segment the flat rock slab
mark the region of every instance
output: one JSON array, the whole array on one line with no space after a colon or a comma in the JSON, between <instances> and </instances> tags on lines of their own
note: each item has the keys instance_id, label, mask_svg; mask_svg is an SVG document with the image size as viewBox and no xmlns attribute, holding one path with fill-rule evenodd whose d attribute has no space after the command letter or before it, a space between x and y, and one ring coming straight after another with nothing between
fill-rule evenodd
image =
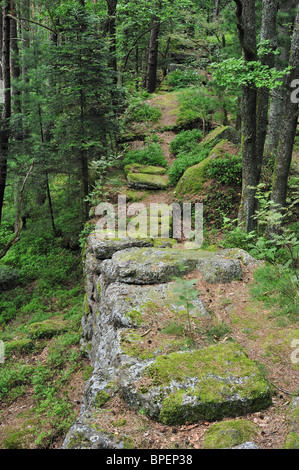
<instances>
[{"instance_id":1,"label":"flat rock slab","mask_svg":"<svg viewBox=\"0 0 299 470\"><path fill-rule=\"evenodd\" d=\"M234 342L226 342L217 345L194 351L172 353L160 356L146 366L132 367L124 371L120 377L120 388L122 396L129 405L144 412L149 416L167 425L179 425L206 420L220 420L226 417L234 417L258 411L266 408L271 405L271 390L255 362L249 359L242 349L240 345Z\"/></svg>"},{"instance_id":2,"label":"flat rock slab","mask_svg":"<svg viewBox=\"0 0 299 470\"><path fill-rule=\"evenodd\" d=\"M155 284L168 282L172 281L174 277L181 277L187 273L197 269L202 273L207 282L215 283L220 282L229 282L232 280L242 278L242 268L239 260L222 257L215 253L202 250L189 250L170 248L161 249L149 248L134 248L121 251L114 254L111 259L104 261L101 267L102 272L109 282L118 282L132 284Z\"/></svg>"},{"instance_id":3,"label":"flat rock slab","mask_svg":"<svg viewBox=\"0 0 299 470\"><path fill-rule=\"evenodd\" d=\"M186 307L183 300L179 303L175 294L177 286L177 282L171 282L160 285L133 285L117 283L113 283L109 285L105 292L105 302L111 313L110 318L112 323L118 327L123 327L130 328L140 326L143 322L144 313L150 309L153 316L163 315L164 308L174 313L186 311ZM198 298L188 302L193 304L190 310L190 316L199 318L203 317L210 318L202 300Z\"/></svg>"},{"instance_id":4,"label":"flat rock slab","mask_svg":"<svg viewBox=\"0 0 299 470\"><path fill-rule=\"evenodd\" d=\"M116 239L104 239L96 235L96 234L89 237L89 245L96 258L100 260L108 259L112 257L114 253L130 248L135 247L152 247L154 244L153 240L132 238L127 237Z\"/></svg>"},{"instance_id":5,"label":"flat rock slab","mask_svg":"<svg viewBox=\"0 0 299 470\"><path fill-rule=\"evenodd\" d=\"M136 173L129 173L127 176L127 181L130 188L146 190L163 190L169 188L169 176L167 175L156 174Z\"/></svg>"}]
</instances>

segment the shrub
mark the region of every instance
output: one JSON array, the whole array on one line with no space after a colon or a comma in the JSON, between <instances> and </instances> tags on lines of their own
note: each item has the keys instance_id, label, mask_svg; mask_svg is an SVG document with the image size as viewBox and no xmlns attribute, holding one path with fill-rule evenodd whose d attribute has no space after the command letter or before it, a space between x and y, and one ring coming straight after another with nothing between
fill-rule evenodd
<instances>
[{"instance_id":1,"label":"shrub","mask_svg":"<svg viewBox=\"0 0 299 470\"><path fill-rule=\"evenodd\" d=\"M199 85L202 83L203 79L199 72L191 68L187 68L183 70L178 69L172 72L168 75L166 79L166 83L173 89L178 88L184 88L193 85Z\"/></svg>"},{"instance_id":2,"label":"shrub","mask_svg":"<svg viewBox=\"0 0 299 470\"><path fill-rule=\"evenodd\" d=\"M209 149L197 147L199 148L191 153L181 153L171 167L168 172L170 179L170 185L175 185L179 180L186 170L190 167L199 163L209 156Z\"/></svg>"},{"instance_id":3,"label":"shrub","mask_svg":"<svg viewBox=\"0 0 299 470\"><path fill-rule=\"evenodd\" d=\"M238 156L232 156L226 156L223 158L218 158L211 161L206 171L207 176L212 179L216 178L219 183L226 185L237 184L241 184L242 176L242 158Z\"/></svg>"},{"instance_id":4,"label":"shrub","mask_svg":"<svg viewBox=\"0 0 299 470\"><path fill-rule=\"evenodd\" d=\"M160 109L156 107L151 106L147 103L139 100L134 100L129 106L126 113L125 118L127 122L157 122L160 118L162 114Z\"/></svg>"},{"instance_id":5,"label":"shrub","mask_svg":"<svg viewBox=\"0 0 299 470\"><path fill-rule=\"evenodd\" d=\"M162 147L156 143L150 143L141 149L133 150L129 151L126 155L123 162L124 166L135 163L140 164L167 167L167 161L163 153Z\"/></svg>"},{"instance_id":6,"label":"shrub","mask_svg":"<svg viewBox=\"0 0 299 470\"><path fill-rule=\"evenodd\" d=\"M4 290L14 288L17 283L18 282L20 277L20 273L19 270L7 266L3 266L1 267L0 268L0 290Z\"/></svg>"},{"instance_id":7,"label":"shrub","mask_svg":"<svg viewBox=\"0 0 299 470\"><path fill-rule=\"evenodd\" d=\"M172 152L172 153L177 154L184 152L192 151L194 149L194 145L197 145L202 138L202 131L199 129L191 129L193 130L189 130L181 131L170 144L170 148Z\"/></svg>"}]
</instances>

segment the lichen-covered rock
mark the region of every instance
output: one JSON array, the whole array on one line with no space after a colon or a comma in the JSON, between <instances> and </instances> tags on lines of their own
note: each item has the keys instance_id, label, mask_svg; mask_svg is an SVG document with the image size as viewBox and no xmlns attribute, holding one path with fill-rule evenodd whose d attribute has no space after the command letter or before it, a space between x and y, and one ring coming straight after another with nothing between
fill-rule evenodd
<instances>
[{"instance_id":1,"label":"lichen-covered rock","mask_svg":"<svg viewBox=\"0 0 299 470\"><path fill-rule=\"evenodd\" d=\"M255 437L258 433L258 427L250 421L243 419L236 420L228 420L213 424L205 433L204 446L205 449L211 449L234 448L238 445L240 449L245 447L241 447L241 445Z\"/></svg>"},{"instance_id":2,"label":"lichen-covered rock","mask_svg":"<svg viewBox=\"0 0 299 470\"><path fill-rule=\"evenodd\" d=\"M67 450L76 449L123 449L125 444L121 441L119 442L111 436L96 429L95 429L88 424L81 423L77 423L72 426L63 443L62 449L69 449Z\"/></svg>"},{"instance_id":3,"label":"lichen-covered rock","mask_svg":"<svg viewBox=\"0 0 299 470\"><path fill-rule=\"evenodd\" d=\"M290 425L289 427L290 427L284 447L287 449L299 449L299 397L295 397L291 402L289 409L288 417Z\"/></svg>"},{"instance_id":4,"label":"lichen-covered rock","mask_svg":"<svg viewBox=\"0 0 299 470\"><path fill-rule=\"evenodd\" d=\"M138 173L128 173L127 178L128 186L133 189L152 190L163 190L168 188L169 184L169 176L167 175L156 174Z\"/></svg>"},{"instance_id":5,"label":"lichen-covered rock","mask_svg":"<svg viewBox=\"0 0 299 470\"><path fill-rule=\"evenodd\" d=\"M112 259L104 261L101 267L103 275L111 282L119 282L133 284L152 284L169 282L176 276L182 276L191 271L197 269L203 274L205 280L212 283L221 282L228 282L242 278L242 270L239 260L234 260L218 256L218 254L202 250L195 250L165 249L163 250L151 248L147 249L137 249L135 248L121 251L112 256Z\"/></svg>"},{"instance_id":6,"label":"lichen-covered rock","mask_svg":"<svg viewBox=\"0 0 299 470\"><path fill-rule=\"evenodd\" d=\"M221 250L221 252L218 252L218 256L241 261L243 265L248 266L254 265L263 263L262 262L262 261L256 259L247 252L245 250L238 248L229 248Z\"/></svg>"},{"instance_id":7,"label":"lichen-covered rock","mask_svg":"<svg viewBox=\"0 0 299 470\"><path fill-rule=\"evenodd\" d=\"M142 409L151 417L165 424L174 425L203 420L217 420L227 417L233 417L263 409L271 405L271 391L268 384L263 378L257 365L247 357L238 343L230 342L190 352L179 352L161 356L147 365L125 369L122 373L120 387L123 398L132 406L138 409Z\"/></svg>"},{"instance_id":8,"label":"lichen-covered rock","mask_svg":"<svg viewBox=\"0 0 299 470\"><path fill-rule=\"evenodd\" d=\"M234 280L238 280L242 279L242 269L239 261L218 256L214 256L214 259L199 260L197 266L198 269L201 273L206 281L213 284L218 283L228 283Z\"/></svg>"},{"instance_id":9,"label":"lichen-covered rock","mask_svg":"<svg viewBox=\"0 0 299 470\"><path fill-rule=\"evenodd\" d=\"M111 258L113 254L119 251L135 247L149 247L154 245L154 241L149 239L145 239L131 238L127 237L116 239L108 239L104 240L94 235L90 236L89 243L92 250L96 258L100 260L109 259Z\"/></svg>"},{"instance_id":10,"label":"lichen-covered rock","mask_svg":"<svg viewBox=\"0 0 299 470\"><path fill-rule=\"evenodd\" d=\"M235 449L248 449L255 450L260 449L257 445L252 442L248 441L250 442L245 442L237 446L232 447L233 451Z\"/></svg>"},{"instance_id":11,"label":"lichen-covered rock","mask_svg":"<svg viewBox=\"0 0 299 470\"><path fill-rule=\"evenodd\" d=\"M151 308L153 315L157 317L161 312L161 315L166 308L174 312L182 311L186 308L182 299L177 305L177 299L175 298L176 282L154 285L132 285L117 283L113 283L108 286L105 295L105 302L111 313L110 317L112 323L118 327L137 327L141 325L143 321L143 316L147 308ZM199 298L192 301L192 306L191 315L195 317L210 317L201 299Z\"/></svg>"}]
</instances>

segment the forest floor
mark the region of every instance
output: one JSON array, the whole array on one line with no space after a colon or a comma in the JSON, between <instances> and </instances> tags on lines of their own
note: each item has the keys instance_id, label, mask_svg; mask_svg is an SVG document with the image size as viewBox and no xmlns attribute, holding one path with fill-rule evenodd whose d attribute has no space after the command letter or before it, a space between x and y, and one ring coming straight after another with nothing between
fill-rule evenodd
<instances>
[{"instance_id":1,"label":"forest floor","mask_svg":"<svg viewBox=\"0 0 299 470\"><path fill-rule=\"evenodd\" d=\"M223 335L215 329L211 341L215 344L231 337L241 345L252 360L257 361L273 388L273 404L269 408L256 413L249 414L235 419L246 419L257 425L259 431L253 442L262 449L278 449L283 448L288 430L287 411L292 395L298 393L299 382L298 377L298 364L291 363L291 355L294 350L291 346L291 341L299 335L299 323L280 322L279 312L267 309L253 297L250 291L255 282L253 268L244 268L244 276L242 280L224 284L211 285L201 280L197 285L198 292L212 317L215 325L225 325L227 332ZM213 423L209 422L201 422L179 426L164 426L133 410L117 394L103 407L103 411L107 410L107 423L103 412L101 427L111 434L125 433L129 436L134 436L138 448L161 449L178 448L203 449L205 433ZM25 393L10 404L1 403L0 408L0 449L6 446L7 436L17 432L35 407L31 389L27 389ZM150 102L151 106L158 106L162 112L162 117L159 123L151 128L159 138L165 155L170 165L174 158L169 149L169 144L175 136L174 132L164 129L175 124L178 114L178 101L175 93L162 93L154 95ZM61 394L68 395L78 416L84 388L84 367L72 374L62 387ZM142 203L148 205L152 202L172 203L172 190L166 191L148 191L141 193ZM46 361L47 353L51 344L49 339L46 345L33 359L30 355L23 355L29 363ZM59 436L48 446L53 449L60 449L64 436ZM26 438L26 446L30 448L38 447L29 432ZM145 143L136 136L136 141L131 143L131 148L139 148ZM146 335L147 342L154 341L155 330ZM117 188L118 193L124 192L128 189L123 178L123 186ZM199 273L192 273L187 278L200 278ZM32 423L27 424L36 428L39 424L32 419ZM115 425L111 425L110 415L112 413ZM45 431L42 425L40 432Z\"/></svg>"}]
</instances>

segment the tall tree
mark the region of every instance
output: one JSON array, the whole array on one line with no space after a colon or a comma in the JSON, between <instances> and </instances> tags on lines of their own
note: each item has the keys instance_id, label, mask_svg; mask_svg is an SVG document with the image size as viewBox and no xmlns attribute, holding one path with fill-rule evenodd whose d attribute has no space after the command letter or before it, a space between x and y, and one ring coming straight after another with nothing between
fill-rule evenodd
<instances>
[{"instance_id":1,"label":"tall tree","mask_svg":"<svg viewBox=\"0 0 299 470\"><path fill-rule=\"evenodd\" d=\"M239 212L239 220L240 226L249 232L255 229L255 223L254 216L256 209L255 188L258 183L258 175L256 147L257 123L256 108L257 110L257 92L254 86L244 85L242 91L242 103L241 107L242 121L242 194ZM235 0L237 7L237 14L239 38L242 47L244 58L247 63L257 61L256 21L255 6L255 0Z\"/></svg>"},{"instance_id":2,"label":"tall tree","mask_svg":"<svg viewBox=\"0 0 299 470\"><path fill-rule=\"evenodd\" d=\"M280 134L279 144L276 158L272 192L272 200L278 210L282 210L286 205L288 179L292 158L294 143L298 121L298 102L290 100L293 89L291 85L294 80L298 79L299 75L299 7L297 13L292 40L290 55L290 65L292 68L287 80L285 97L284 102L284 110L282 119L283 125Z\"/></svg>"},{"instance_id":3,"label":"tall tree","mask_svg":"<svg viewBox=\"0 0 299 470\"><path fill-rule=\"evenodd\" d=\"M2 15L3 26L2 27L2 70L4 93L4 100L0 128L0 225L1 223L5 192L7 177L8 159L9 145L10 129L11 107L11 82L10 59L11 56L10 51L10 27L11 23L10 14L11 4L10 0L7 0L3 6Z\"/></svg>"},{"instance_id":4,"label":"tall tree","mask_svg":"<svg viewBox=\"0 0 299 470\"><path fill-rule=\"evenodd\" d=\"M276 23L279 0L262 0L262 19L260 41L264 50L261 54L260 58L262 65L270 68L274 68L275 62L275 52L277 48L277 30ZM257 97L257 129L256 144L257 166L257 178L259 181L263 162L264 150L268 126L268 116L270 92L269 88L263 87L258 90Z\"/></svg>"}]
</instances>

